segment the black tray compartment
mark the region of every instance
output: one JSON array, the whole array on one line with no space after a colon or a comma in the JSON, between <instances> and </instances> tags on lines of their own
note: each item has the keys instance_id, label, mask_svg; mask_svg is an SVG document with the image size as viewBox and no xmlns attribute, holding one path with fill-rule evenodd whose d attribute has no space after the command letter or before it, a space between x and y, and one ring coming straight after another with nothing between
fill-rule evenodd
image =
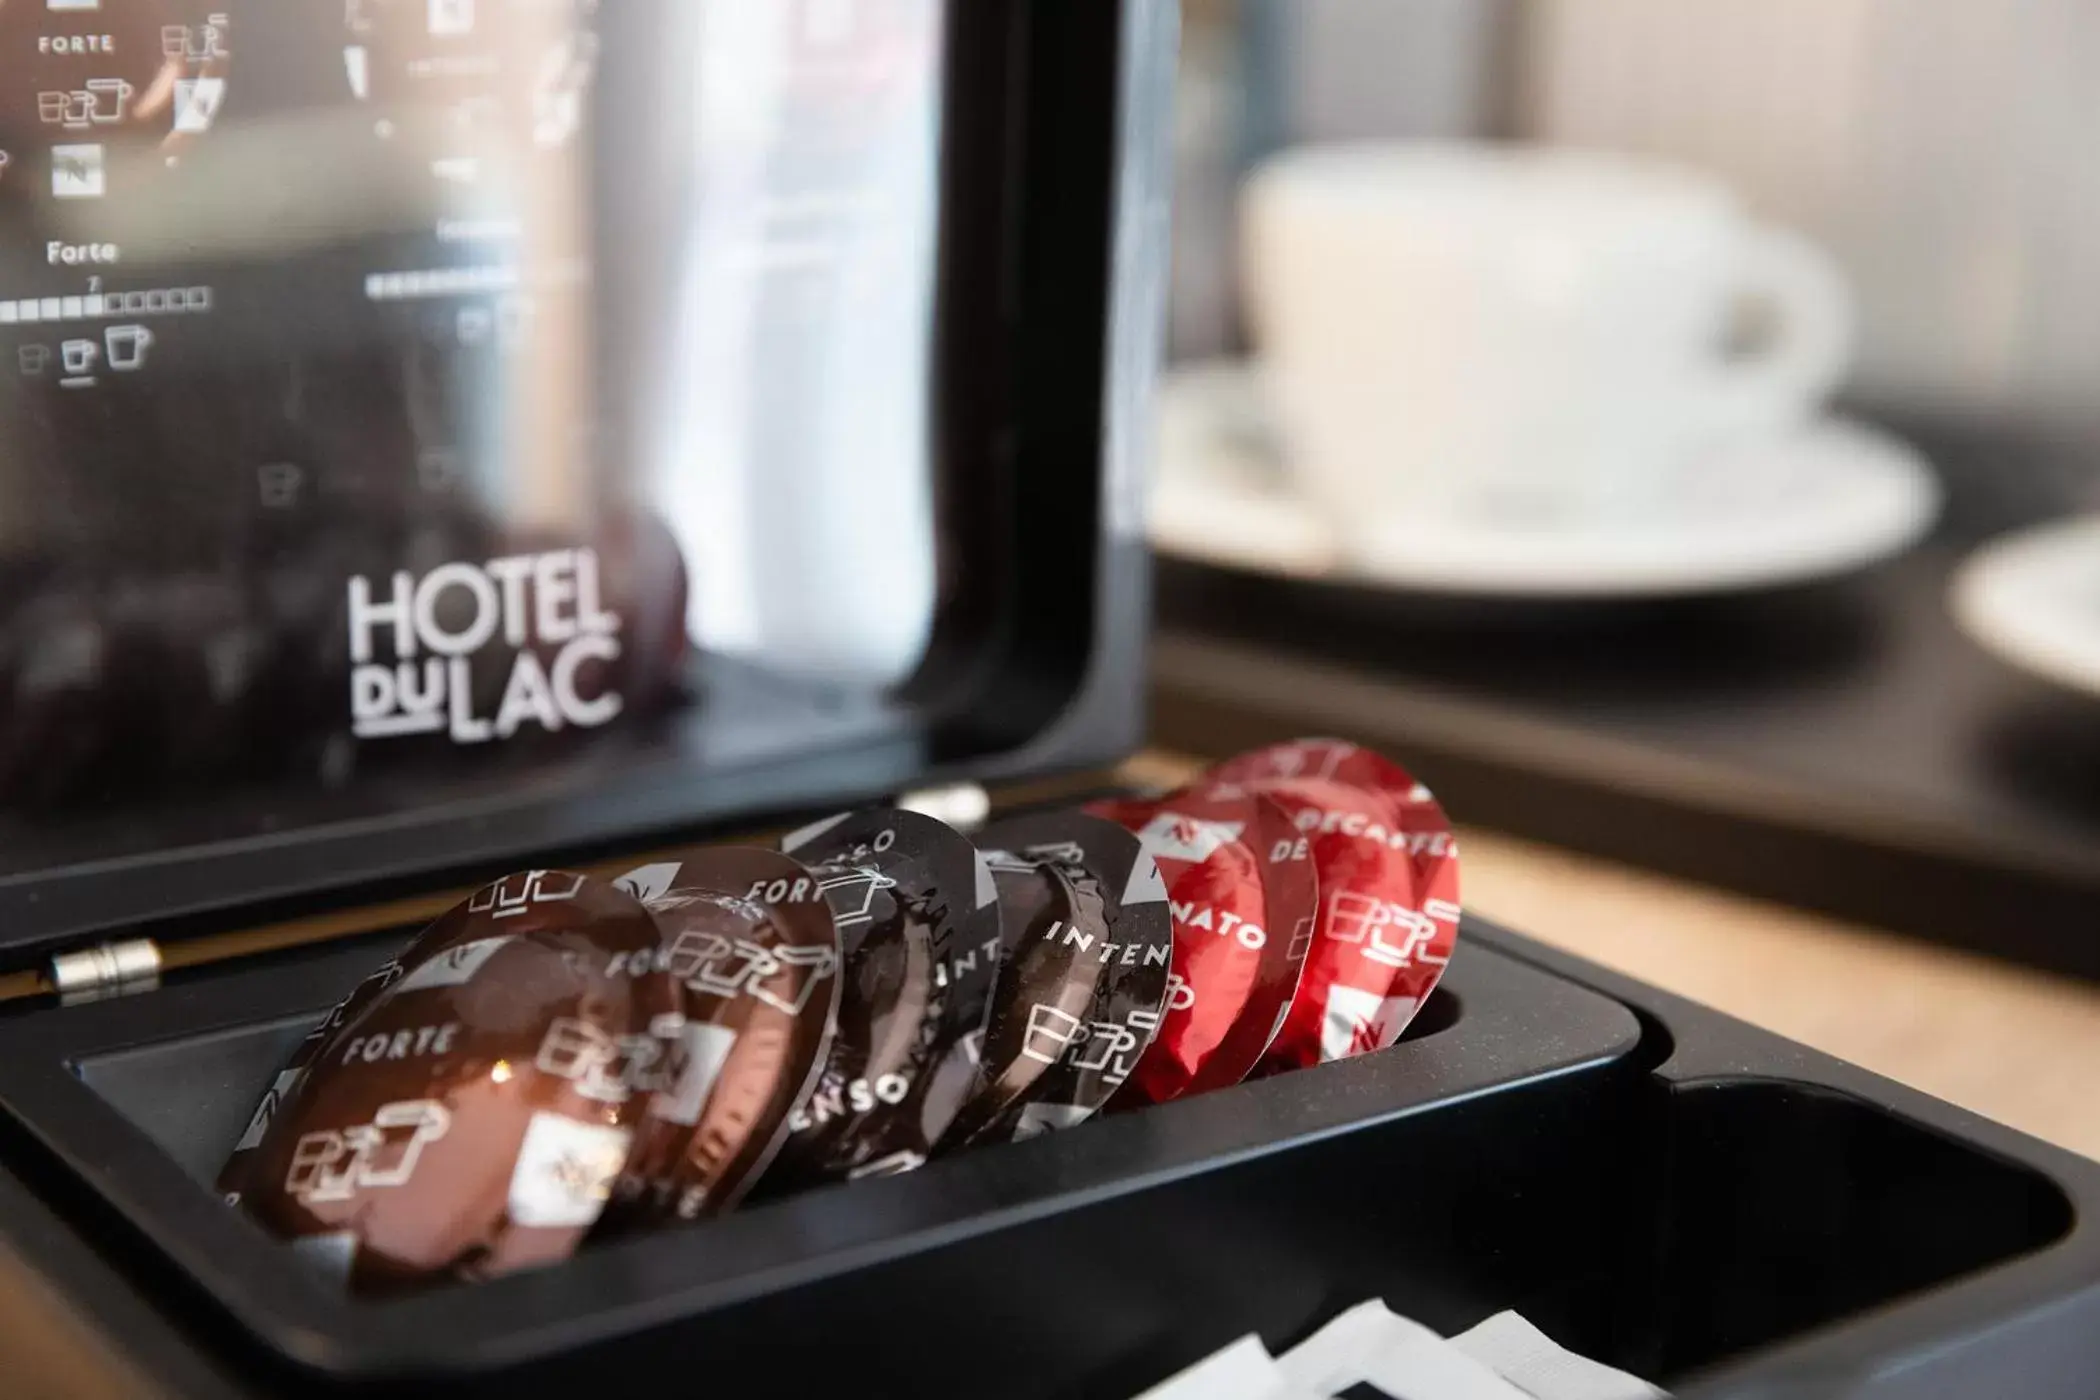
<instances>
[{"instance_id":1,"label":"black tray compartment","mask_svg":"<svg viewBox=\"0 0 2100 1400\"><path fill-rule=\"evenodd\" d=\"M2045 1368L2091 1355L2100 1309L2100 1244L2083 1220L2100 1197L2098 1167L1693 1006L1475 923L1416 1033L1391 1051L932 1165L915 1175L817 1191L699 1227L591 1250L560 1268L378 1304L349 1303L211 1193L208 1179L287 1046L381 955L386 941L177 982L150 996L30 1014L0 1024L0 1162L48 1203L0 1218L0 1286L12 1250L49 1279L73 1279L72 1317L105 1317L104 1302L152 1314L101 1343L181 1395L212 1393L148 1359L158 1345L229 1393L559 1393L706 1364L732 1366L746 1394L805 1394L836 1383L864 1394L1126 1396L1250 1329L1287 1346L1341 1308L1371 1295L1447 1331L1515 1306L1564 1343L1699 1396L1848 1393L1940 1396L1959 1377L2017 1377L2020 1395L2084 1394L2086 1373Z\"/></svg>"},{"instance_id":2,"label":"black tray compartment","mask_svg":"<svg viewBox=\"0 0 2100 1400\"><path fill-rule=\"evenodd\" d=\"M1651 1258L1636 1261L1646 1283L1621 1295L1648 1297L1648 1326L1607 1346L1579 1331L1555 1332L1562 1341L1666 1382L1678 1394L1703 1400L1801 1396L1944 1397L1998 1393L2026 1398L2089 1396L2100 1359L2100 1164L1642 983L1498 928L1477 929L1477 940L1611 997L1641 1017L1655 1062L1648 1087L1669 1105Z\"/></svg>"},{"instance_id":3,"label":"black tray compartment","mask_svg":"<svg viewBox=\"0 0 2100 1400\"><path fill-rule=\"evenodd\" d=\"M761 1335L736 1307L769 1295L788 1336L808 1325L789 1290L810 1284L860 1298L837 1313L888 1330L892 1311L873 1300L923 1296L920 1262L945 1274L957 1241L990 1239L1039 1219L1057 1222L1091 1203L1176 1181L1299 1142L1606 1068L1639 1042L1638 1024L1620 1006L1485 951L1462 959L1425 1028L1456 1022L1377 1059L1275 1081L1016 1147L966 1154L907 1177L823 1190L693 1229L589 1251L562 1268L380 1304L352 1304L210 1192L208 1179L289 1045L384 952L376 945L174 987L149 997L40 1013L0 1028L0 1109L37 1142L79 1202L107 1225L129 1222L140 1246L166 1263L191 1309L215 1307L243 1350L315 1379L489 1378L492 1392L521 1383L509 1368L532 1362L535 1386L573 1365L581 1377L640 1362L656 1342L679 1354L700 1343L690 1329L662 1325L705 1317L711 1345ZM919 1364L923 1338L892 1335L899 1364ZM956 1367L966 1393L974 1368Z\"/></svg>"}]
</instances>

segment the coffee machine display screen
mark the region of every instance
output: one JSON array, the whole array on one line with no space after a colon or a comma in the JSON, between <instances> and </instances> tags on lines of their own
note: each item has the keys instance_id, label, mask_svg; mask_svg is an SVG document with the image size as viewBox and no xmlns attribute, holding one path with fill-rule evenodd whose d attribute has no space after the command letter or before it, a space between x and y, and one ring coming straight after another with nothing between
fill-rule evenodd
<instances>
[{"instance_id":1,"label":"coffee machine display screen","mask_svg":"<svg viewBox=\"0 0 2100 1400\"><path fill-rule=\"evenodd\" d=\"M342 824L491 811L519 798L794 754L883 732L928 649L941 564L932 451L946 15L932 0L0 0L0 880L202 843L276 842Z\"/></svg>"}]
</instances>

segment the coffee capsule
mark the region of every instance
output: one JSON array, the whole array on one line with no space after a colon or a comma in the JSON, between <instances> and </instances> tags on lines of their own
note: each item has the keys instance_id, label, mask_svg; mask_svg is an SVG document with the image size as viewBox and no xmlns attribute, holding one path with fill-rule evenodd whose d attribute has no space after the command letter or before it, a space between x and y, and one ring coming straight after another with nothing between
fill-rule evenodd
<instances>
[{"instance_id":1,"label":"coffee capsule","mask_svg":"<svg viewBox=\"0 0 2100 1400\"><path fill-rule=\"evenodd\" d=\"M1010 1109L1023 1102L1039 1080L1060 1058L1068 1041L1057 1030L1082 1018L1092 1003L1103 966L1084 950L1108 938L1106 908L1091 881L1084 896L1057 868L1001 850L982 849L1001 927L1001 952L978 1069L960 1107L936 1146L942 1152L985 1140L1002 1140L996 1130Z\"/></svg>"},{"instance_id":2,"label":"coffee capsule","mask_svg":"<svg viewBox=\"0 0 2100 1400\"><path fill-rule=\"evenodd\" d=\"M1053 868L1074 890L1076 918L1052 934L1066 963L1077 965L1057 987L1061 994L1080 981L1091 985L1084 1005L1074 1010L1063 995L1048 999L1016 989L1027 1005L1026 1054L1051 1056L1054 1062L977 1137L1020 1139L1075 1125L1098 1111L1124 1083L1159 1029L1172 973L1173 937L1165 890L1156 861L1133 834L1108 821L1080 813L1063 812L1001 821L979 835L984 848Z\"/></svg>"},{"instance_id":3,"label":"coffee capsule","mask_svg":"<svg viewBox=\"0 0 2100 1400\"><path fill-rule=\"evenodd\" d=\"M683 1043L673 1084L653 1097L628 1169L619 1180L604 1229L614 1232L663 1221L717 1215L732 1208L768 1168L788 1136L791 1115L814 1092L834 1034L842 990L840 937L819 875L786 855L759 848L703 848L630 872L617 883L641 899L662 928L661 962L683 994Z\"/></svg>"},{"instance_id":4,"label":"coffee capsule","mask_svg":"<svg viewBox=\"0 0 2100 1400\"><path fill-rule=\"evenodd\" d=\"M362 1015L392 983L405 974L398 956L375 969L304 1038L261 1097L242 1135L217 1177L216 1187L229 1204L238 1204L245 1189L255 1154L278 1110L293 1097L307 1070L344 1025ZM455 927L455 932L466 927L463 922Z\"/></svg>"},{"instance_id":5,"label":"coffee capsule","mask_svg":"<svg viewBox=\"0 0 2100 1400\"><path fill-rule=\"evenodd\" d=\"M980 882L981 857L966 838L933 818L902 810L873 808L834 817L784 837L783 849L820 870L842 936L855 944L848 956L838 1034L817 1090L795 1115L793 1131L766 1183L784 1188L910 1170L922 1164L961 1103L928 1101L939 1067L953 1055L973 1059L979 1053L997 960L997 905L988 875Z\"/></svg>"},{"instance_id":6,"label":"coffee capsule","mask_svg":"<svg viewBox=\"0 0 2100 1400\"><path fill-rule=\"evenodd\" d=\"M886 1159L872 1149L891 1132L904 1131L905 1106L930 1064L942 1006L934 953L936 910L903 891L877 865L848 861L814 866L840 933L842 982L833 1038L815 1087L790 1116L788 1137L765 1189L776 1194L848 1175L880 1175L917 1165L907 1157Z\"/></svg>"},{"instance_id":7,"label":"coffee capsule","mask_svg":"<svg viewBox=\"0 0 2100 1400\"><path fill-rule=\"evenodd\" d=\"M1311 954L1283 1031L1262 1061L1260 1073L1295 1068L1388 1046L1397 1040L1439 980L1456 940L1460 916L1458 850L1448 820L1429 791L1391 761L1340 740L1308 740L1257 751L1220 765L1207 776L1213 786L1259 793L1279 802L1310 843L1319 881L1320 913Z\"/></svg>"},{"instance_id":8,"label":"coffee capsule","mask_svg":"<svg viewBox=\"0 0 2100 1400\"><path fill-rule=\"evenodd\" d=\"M961 946L941 967L950 994L958 1001L952 1013L957 1024L976 1026L935 1062L920 1114L926 1142L940 1144L975 1087L984 1060L994 995L1003 959L1002 920L998 891L987 854L973 847L971 853L976 906L967 922Z\"/></svg>"},{"instance_id":9,"label":"coffee capsule","mask_svg":"<svg viewBox=\"0 0 2100 1400\"><path fill-rule=\"evenodd\" d=\"M377 1293L440 1277L483 1278L565 1259L599 1217L649 1098L667 1073L678 1028L677 989L658 966L659 933L648 913L629 895L580 874L531 870L485 887L436 922L425 937L449 951L430 959L403 958L405 971L330 1039L266 1129L254 1155L242 1204L266 1227L342 1273L357 1292Z\"/></svg>"},{"instance_id":10,"label":"coffee capsule","mask_svg":"<svg viewBox=\"0 0 2100 1400\"><path fill-rule=\"evenodd\" d=\"M358 1019L395 983L414 972L425 982L470 977L482 960L501 946L485 938L482 922L457 917L457 908L426 926L405 949L373 970L302 1040L264 1093L217 1180L217 1187L230 1203L238 1203L246 1178L246 1171L276 1112L295 1096L309 1066L322 1056L344 1027Z\"/></svg>"},{"instance_id":11,"label":"coffee capsule","mask_svg":"<svg viewBox=\"0 0 2100 1400\"><path fill-rule=\"evenodd\" d=\"M1266 893L1265 908L1277 937L1285 939L1282 964L1273 979L1265 978L1230 1037L1237 1049L1226 1053L1230 1060L1251 1052L1256 1066L1282 1030L1303 979L1303 971L1315 942L1320 906L1317 863L1312 856L1310 839L1298 831L1289 810L1269 795L1254 795L1254 850ZM1223 784L1215 789L1196 789L1221 799L1236 790ZM1240 1075L1243 1080L1254 1072L1251 1068Z\"/></svg>"},{"instance_id":12,"label":"coffee capsule","mask_svg":"<svg viewBox=\"0 0 2100 1400\"><path fill-rule=\"evenodd\" d=\"M1254 750L1210 767L1201 781L1210 784L1255 784L1280 780L1315 779L1431 802L1429 792L1399 765L1382 755L1345 740L1326 738L1303 738Z\"/></svg>"},{"instance_id":13,"label":"coffee capsule","mask_svg":"<svg viewBox=\"0 0 2100 1400\"><path fill-rule=\"evenodd\" d=\"M1316 888L1308 841L1293 829L1285 812L1269 798L1234 792L1221 794L1199 786L1154 801L1104 803L1091 808L1135 832L1154 857L1167 884L1174 936L1173 974L1161 1029L1110 1106L1120 1109L1157 1103L1238 1083L1253 1070L1281 1027L1302 973L1317 911Z\"/></svg>"}]
</instances>

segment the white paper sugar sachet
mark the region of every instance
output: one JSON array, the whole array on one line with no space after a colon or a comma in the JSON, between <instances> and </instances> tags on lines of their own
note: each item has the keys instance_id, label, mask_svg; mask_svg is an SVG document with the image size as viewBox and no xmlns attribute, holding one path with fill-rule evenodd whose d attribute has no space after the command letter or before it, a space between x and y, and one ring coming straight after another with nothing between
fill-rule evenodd
<instances>
[{"instance_id":1,"label":"white paper sugar sachet","mask_svg":"<svg viewBox=\"0 0 2100 1400\"><path fill-rule=\"evenodd\" d=\"M1562 1348L1521 1316L1507 1310L1450 1339L1453 1346L1496 1371L1538 1400L1666 1400L1666 1393L1635 1376L1614 1369Z\"/></svg>"},{"instance_id":2,"label":"white paper sugar sachet","mask_svg":"<svg viewBox=\"0 0 2100 1400\"><path fill-rule=\"evenodd\" d=\"M1481 1362L1456 1350L1433 1330L1391 1312L1381 1300L1370 1300L1345 1312L1275 1362L1296 1392L1327 1398L1367 1383L1401 1400L1534 1400Z\"/></svg>"},{"instance_id":3,"label":"white paper sugar sachet","mask_svg":"<svg viewBox=\"0 0 2100 1400\"><path fill-rule=\"evenodd\" d=\"M1251 1334L1143 1394L1136 1400L1326 1400L1325 1396L1291 1388L1258 1336Z\"/></svg>"},{"instance_id":4,"label":"white paper sugar sachet","mask_svg":"<svg viewBox=\"0 0 2100 1400\"><path fill-rule=\"evenodd\" d=\"M1666 1393L1635 1377L1566 1351L1513 1311L1500 1314L1448 1341L1423 1325L1392 1313L1380 1300L1372 1300L1344 1312L1297 1347L1273 1359L1257 1336L1250 1335L1142 1396L1138 1400L1327 1400L1361 1386L1399 1400L1667 1400Z\"/></svg>"}]
</instances>

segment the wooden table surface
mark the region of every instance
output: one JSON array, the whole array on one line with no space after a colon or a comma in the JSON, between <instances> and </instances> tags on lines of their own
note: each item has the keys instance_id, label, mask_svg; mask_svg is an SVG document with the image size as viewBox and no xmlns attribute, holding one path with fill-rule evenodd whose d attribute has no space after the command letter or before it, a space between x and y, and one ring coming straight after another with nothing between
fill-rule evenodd
<instances>
[{"instance_id":1,"label":"wooden table surface","mask_svg":"<svg viewBox=\"0 0 2100 1400\"><path fill-rule=\"evenodd\" d=\"M2043 974L1484 831L1463 830L1463 899L1468 909L1538 939L1708 1005L2085 1155L2100 1158L2100 988ZM1152 754L1125 769L1134 780L1170 784L1197 766L1178 756Z\"/></svg>"}]
</instances>

